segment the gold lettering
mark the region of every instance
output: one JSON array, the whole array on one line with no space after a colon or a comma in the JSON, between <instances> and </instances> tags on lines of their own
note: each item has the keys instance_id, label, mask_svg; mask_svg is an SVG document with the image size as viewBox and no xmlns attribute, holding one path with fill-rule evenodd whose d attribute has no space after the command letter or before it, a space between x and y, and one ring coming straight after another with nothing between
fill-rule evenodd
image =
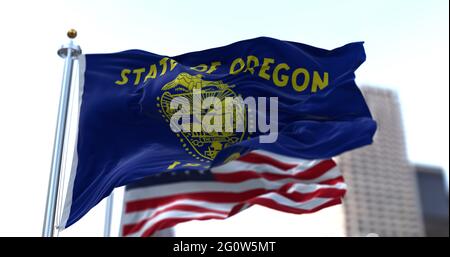
<instances>
[{"instance_id":1,"label":"gold lettering","mask_svg":"<svg viewBox=\"0 0 450 257\"><path fill-rule=\"evenodd\" d=\"M172 59L170 59L170 71L172 71L176 66L178 64L176 60Z\"/></svg>"},{"instance_id":2,"label":"gold lettering","mask_svg":"<svg viewBox=\"0 0 450 257\"><path fill-rule=\"evenodd\" d=\"M262 78L267 79L265 80L270 80L270 75L266 73L270 68L270 64L272 64L274 63L274 59L270 58L264 58L264 60L259 72L259 76Z\"/></svg>"},{"instance_id":3,"label":"gold lettering","mask_svg":"<svg viewBox=\"0 0 450 257\"><path fill-rule=\"evenodd\" d=\"M160 76L164 75L166 73L167 67L167 61L169 58L167 57L165 57L161 59L159 63L162 67L162 70Z\"/></svg>"},{"instance_id":4,"label":"gold lettering","mask_svg":"<svg viewBox=\"0 0 450 257\"><path fill-rule=\"evenodd\" d=\"M281 81L280 79L278 75L279 75L279 71L283 69L284 70L288 70L291 68L285 63L280 63L282 64L278 64L274 69L273 76L273 81L276 86L283 87L287 85L289 78L287 75L281 75Z\"/></svg>"},{"instance_id":5,"label":"gold lettering","mask_svg":"<svg viewBox=\"0 0 450 257\"><path fill-rule=\"evenodd\" d=\"M208 68L209 67L205 64L200 64L194 67L189 68L191 69L199 72L205 72Z\"/></svg>"},{"instance_id":6,"label":"gold lettering","mask_svg":"<svg viewBox=\"0 0 450 257\"><path fill-rule=\"evenodd\" d=\"M218 68L216 67L221 65L221 62L213 62L212 61L211 66L207 72L206 73L210 74Z\"/></svg>"},{"instance_id":7,"label":"gold lettering","mask_svg":"<svg viewBox=\"0 0 450 257\"><path fill-rule=\"evenodd\" d=\"M187 163L182 166L184 167L196 167L201 165L197 163L196 163Z\"/></svg>"},{"instance_id":8,"label":"gold lettering","mask_svg":"<svg viewBox=\"0 0 450 257\"><path fill-rule=\"evenodd\" d=\"M239 73L244 69L245 65L245 64L242 58L236 58L232 63L230 69L230 74L235 75ZM239 63L239 67L240 68L236 69L236 65L238 65Z\"/></svg>"},{"instance_id":9,"label":"gold lettering","mask_svg":"<svg viewBox=\"0 0 450 257\"><path fill-rule=\"evenodd\" d=\"M328 72L324 72L324 77L325 78L321 79L319 73L316 71L314 71L313 76L312 86L311 90L312 92L316 92L317 91L317 87L321 90L328 86L328 80L329 82L328 76Z\"/></svg>"},{"instance_id":10,"label":"gold lettering","mask_svg":"<svg viewBox=\"0 0 450 257\"><path fill-rule=\"evenodd\" d=\"M169 169L173 169L178 165L182 163L178 161L174 161L168 168Z\"/></svg>"},{"instance_id":11,"label":"gold lettering","mask_svg":"<svg viewBox=\"0 0 450 257\"><path fill-rule=\"evenodd\" d=\"M303 68L298 68L293 72L292 77L292 85L295 91L300 92L304 91L307 87L309 83L310 77L310 76L307 70ZM297 82L297 78L299 74L303 74L304 78L303 84L302 85L298 85Z\"/></svg>"},{"instance_id":12,"label":"gold lettering","mask_svg":"<svg viewBox=\"0 0 450 257\"><path fill-rule=\"evenodd\" d=\"M123 69L121 72L121 79L123 80L119 80L115 81L115 84L119 85L123 85L127 83L128 83L128 79L127 75L131 73L131 70L129 69Z\"/></svg>"},{"instance_id":13,"label":"gold lettering","mask_svg":"<svg viewBox=\"0 0 450 257\"><path fill-rule=\"evenodd\" d=\"M140 83L141 75L144 71L145 73L145 68L141 68L139 69L135 69L134 68L133 73L136 74L136 78L134 84L134 85L138 85Z\"/></svg>"},{"instance_id":14,"label":"gold lettering","mask_svg":"<svg viewBox=\"0 0 450 257\"><path fill-rule=\"evenodd\" d=\"M152 66L151 64L149 71L144 80L145 83L148 79L152 78L155 78L157 74L157 71L156 66L154 63Z\"/></svg>"},{"instance_id":15,"label":"gold lettering","mask_svg":"<svg viewBox=\"0 0 450 257\"><path fill-rule=\"evenodd\" d=\"M251 74L254 74L254 68L258 66L259 66L259 61L257 57L251 55L247 57L247 67L245 71L244 72L250 71Z\"/></svg>"}]
</instances>

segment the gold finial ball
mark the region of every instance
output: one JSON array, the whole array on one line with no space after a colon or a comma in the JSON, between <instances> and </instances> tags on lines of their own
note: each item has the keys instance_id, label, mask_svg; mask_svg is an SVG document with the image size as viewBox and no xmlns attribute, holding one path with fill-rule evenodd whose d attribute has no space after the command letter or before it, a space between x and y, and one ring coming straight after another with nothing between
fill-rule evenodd
<instances>
[{"instance_id":1,"label":"gold finial ball","mask_svg":"<svg viewBox=\"0 0 450 257\"><path fill-rule=\"evenodd\" d=\"M67 32L67 36L72 39L74 39L77 35L77 31L75 29L71 29Z\"/></svg>"}]
</instances>

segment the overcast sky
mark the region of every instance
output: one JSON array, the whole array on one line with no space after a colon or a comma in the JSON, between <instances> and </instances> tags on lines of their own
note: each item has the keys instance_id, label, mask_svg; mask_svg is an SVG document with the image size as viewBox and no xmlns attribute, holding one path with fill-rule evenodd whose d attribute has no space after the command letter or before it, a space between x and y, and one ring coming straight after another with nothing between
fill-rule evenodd
<instances>
[{"instance_id":1,"label":"overcast sky","mask_svg":"<svg viewBox=\"0 0 450 257\"><path fill-rule=\"evenodd\" d=\"M68 28L75 28L80 32L77 41L85 53L103 53L134 49L141 49L163 55L173 55L220 46L252 37L267 36L304 43L330 49L355 41L365 41L367 60L357 71L358 85L373 85L392 89L398 92L401 102L409 159L413 162L442 166L448 177L449 157L449 15L448 0L322 1L145 1L16 1L0 1L0 180L3 184L0 188L0 236L40 236L42 225L63 65L63 60L55 54L59 46L67 41L65 34ZM277 212L258 207L244 212L226 221L203 221L178 225L177 235L268 235L299 235L342 235L341 208L335 207L313 214L301 216ZM78 235L101 236L104 211L102 203L83 219L61 235ZM121 210L117 207L115 212L113 229L117 229ZM121 206L121 191L117 191L116 206Z\"/></svg>"}]
</instances>

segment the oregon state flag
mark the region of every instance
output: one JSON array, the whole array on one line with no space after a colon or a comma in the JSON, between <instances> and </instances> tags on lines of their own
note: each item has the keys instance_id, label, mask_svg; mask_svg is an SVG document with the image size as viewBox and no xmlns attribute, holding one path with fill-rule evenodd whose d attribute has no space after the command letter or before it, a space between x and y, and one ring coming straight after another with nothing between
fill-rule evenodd
<instances>
[{"instance_id":1,"label":"oregon state flag","mask_svg":"<svg viewBox=\"0 0 450 257\"><path fill-rule=\"evenodd\" d=\"M352 149L371 143L376 126L363 97L355 82L354 71L366 60L362 42L351 43L333 50L325 50L303 44L262 37L243 41L222 47L170 57L138 50L132 50L110 54L93 54L83 55L80 60L80 70L81 104L75 156L64 209L62 228L68 227L79 219L111 192L114 188L132 183L152 175L169 172L173 174L189 171L208 172L229 161L256 151L309 160L330 158ZM227 98L253 99L255 109L226 115L226 109L216 109L225 104ZM217 130L217 121L225 121L224 117L235 117L243 121L242 130Z\"/></svg>"}]
</instances>

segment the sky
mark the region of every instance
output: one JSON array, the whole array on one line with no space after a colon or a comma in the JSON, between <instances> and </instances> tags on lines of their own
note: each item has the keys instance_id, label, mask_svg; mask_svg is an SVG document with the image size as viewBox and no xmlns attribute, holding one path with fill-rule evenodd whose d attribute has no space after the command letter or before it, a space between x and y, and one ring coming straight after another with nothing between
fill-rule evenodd
<instances>
[{"instance_id":1,"label":"sky","mask_svg":"<svg viewBox=\"0 0 450 257\"><path fill-rule=\"evenodd\" d=\"M63 60L55 53L62 44L67 43L66 32L69 28L77 28L79 36L76 40L85 53L105 53L133 49L139 49L170 56L224 45L245 39L262 36L300 42L327 49L332 49L353 41L365 41L367 60L356 73L358 85L370 85L393 89L398 93L402 111L409 159L413 162L441 166L445 171L448 185L449 155L449 4L447 0L389 0L369 1L356 0L280 1L114 1L16 1L0 1L0 181L4 184L0 188L0 236L40 236L42 227L63 65ZM295 215L254 207L226 221L191 222L179 225L176 230L177 235L188 236L224 235L233 236L342 236L342 208L337 206L309 215ZM59 236L102 236L103 228L104 203L102 202L77 224L65 231ZM119 189L115 194L113 231L117 231L120 217L123 190Z\"/></svg>"}]
</instances>

